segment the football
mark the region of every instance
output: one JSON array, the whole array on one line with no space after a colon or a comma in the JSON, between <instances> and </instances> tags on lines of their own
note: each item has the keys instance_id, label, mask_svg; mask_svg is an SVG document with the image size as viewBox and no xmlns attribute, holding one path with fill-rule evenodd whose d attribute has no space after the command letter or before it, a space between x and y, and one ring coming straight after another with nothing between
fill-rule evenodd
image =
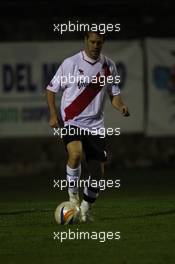
<instances>
[{"instance_id":1,"label":"football","mask_svg":"<svg viewBox=\"0 0 175 264\"><path fill-rule=\"evenodd\" d=\"M55 211L54 216L55 214L55 219L58 224L64 225L73 224L77 224L79 222L80 218L80 211L79 207L74 204L73 203L69 201L65 201L58 205Z\"/></svg>"}]
</instances>

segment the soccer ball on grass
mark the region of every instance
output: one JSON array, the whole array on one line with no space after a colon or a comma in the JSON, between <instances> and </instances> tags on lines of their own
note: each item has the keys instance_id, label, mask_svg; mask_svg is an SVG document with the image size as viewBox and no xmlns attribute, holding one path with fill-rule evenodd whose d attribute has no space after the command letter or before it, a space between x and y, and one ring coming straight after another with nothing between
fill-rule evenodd
<instances>
[{"instance_id":1,"label":"soccer ball on grass","mask_svg":"<svg viewBox=\"0 0 175 264\"><path fill-rule=\"evenodd\" d=\"M58 205L55 211L54 216L55 214L55 219L58 224L66 225L69 224L75 224L79 223L80 219L80 211L79 207L74 204L73 203L69 201L65 201Z\"/></svg>"}]
</instances>

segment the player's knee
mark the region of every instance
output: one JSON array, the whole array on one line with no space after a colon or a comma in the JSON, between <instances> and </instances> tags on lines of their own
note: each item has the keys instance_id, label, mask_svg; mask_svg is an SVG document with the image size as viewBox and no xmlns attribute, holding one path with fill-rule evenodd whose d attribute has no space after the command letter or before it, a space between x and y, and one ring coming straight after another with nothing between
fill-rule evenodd
<instances>
[{"instance_id":1,"label":"player's knee","mask_svg":"<svg viewBox=\"0 0 175 264\"><path fill-rule=\"evenodd\" d=\"M69 154L69 159L72 163L76 164L74 163L79 164L81 162L82 158L82 152L81 151L73 150L75 151L71 151Z\"/></svg>"},{"instance_id":2,"label":"player's knee","mask_svg":"<svg viewBox=\"0 0 175 264\"><path fill-rule=\"evenodd\" d=\"M69 164L73 166L74 167L76 167L81 161L83 156L83 152L82 143L80 142L71 142L67 145L68 155L68 160Z\"/></svg>"}]
</instances>

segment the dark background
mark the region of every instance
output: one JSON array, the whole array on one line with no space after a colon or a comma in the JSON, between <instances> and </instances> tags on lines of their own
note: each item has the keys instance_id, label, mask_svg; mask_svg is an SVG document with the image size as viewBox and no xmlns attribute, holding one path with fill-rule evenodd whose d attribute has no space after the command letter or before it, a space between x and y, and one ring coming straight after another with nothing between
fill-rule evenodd
<instances>
[{"instance_id":1,"label":"dark background","mask_svg":"<svg viewBox=\"0 0 175 264\"><path fill-rule=\"evenodd\" d=\"M174 18L175 8L174 1L170 0L149 0L145 1L133 0L119 0L115 1L109 0L82 1L78 0L72 1L50 1L42 0L36 1L9 0L0 2L0 40L5 41L43 40L45 41L59 38L52 32L52 24L65 22L69 19L81 22L101 23L120 22L123 28L119 34L111 34L110 38L128 39L129 38L142 38L147 36L160 37L173 37L175 33L175 27ZM80 34L70 34L68 33L59 39L72 39L80 38Z\"/></svg>"}]
</instances>

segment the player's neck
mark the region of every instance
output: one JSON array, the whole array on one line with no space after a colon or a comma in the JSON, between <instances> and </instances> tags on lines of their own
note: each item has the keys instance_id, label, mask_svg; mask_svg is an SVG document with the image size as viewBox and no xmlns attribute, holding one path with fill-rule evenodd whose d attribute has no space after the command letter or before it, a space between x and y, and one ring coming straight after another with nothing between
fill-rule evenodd
<instances>
[{"instance_id":1,"label":"player's neck","mask_svg":"<svg viewBox=\"0 0 175 264\"><path fill-rule=\"evenodd\" d=\"M95 62L99 60L100 59L100 55L98 58L93 58L86 49L83 51L83 52L85 59L91 62Z\"/></svg>"}]
</instances>

